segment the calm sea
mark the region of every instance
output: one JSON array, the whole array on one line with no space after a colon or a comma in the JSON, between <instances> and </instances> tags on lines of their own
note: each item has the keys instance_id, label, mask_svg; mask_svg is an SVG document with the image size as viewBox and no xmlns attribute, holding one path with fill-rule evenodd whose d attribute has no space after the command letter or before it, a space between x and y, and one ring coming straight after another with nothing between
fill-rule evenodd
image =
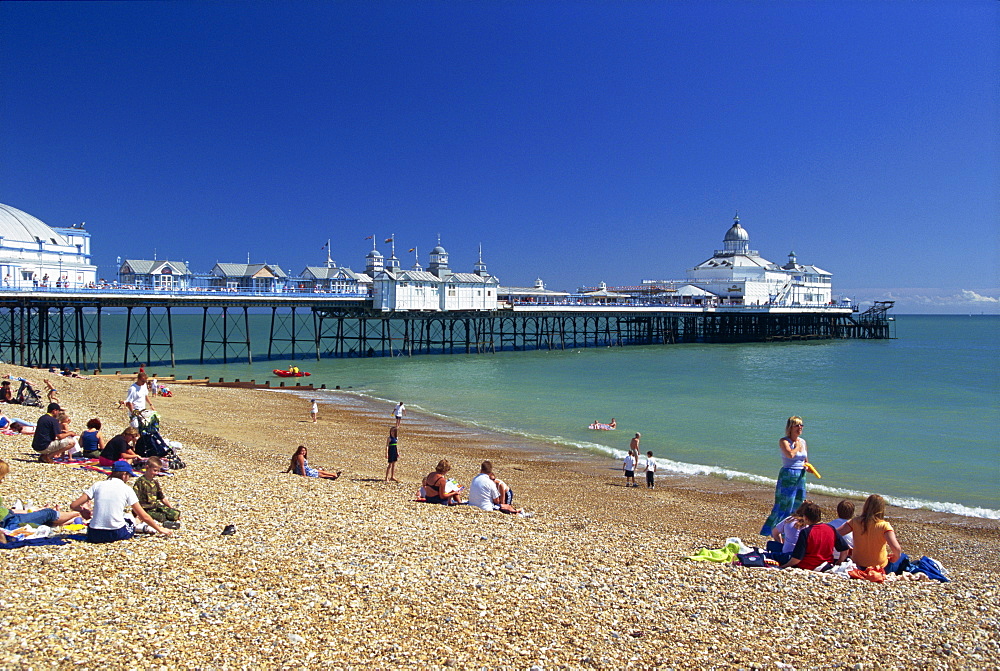
<instances>
[{"instance_id":1,"label":"calm sea","mask_svg":"<svg viewBox=\"0 0 1000 671\"><path fill-rule=\"evenodd\" d=\"M402 400L414 409L462 423L507 433L517 440L552 443L586 452L621 457L634 431L642 432L642 450L652 450L669 471L773 483L779 464L777 444L789 414L803 416L811 460L824 476L810 490L841 496L879 492L898 505L1000 519L1000 316L917 316L897 315L895 341L828 341L772 344L678 345L401 358L298 360L299 367L312 372L311 382L379 399ZM290 365L289 361L259 361L252 364L178 365L178 374L276 381L270 369ZM617 418L617 432L587 430L593 420L606 421ZM199 331L175 327L175 334Z\"/></svg>"}]
</instances>

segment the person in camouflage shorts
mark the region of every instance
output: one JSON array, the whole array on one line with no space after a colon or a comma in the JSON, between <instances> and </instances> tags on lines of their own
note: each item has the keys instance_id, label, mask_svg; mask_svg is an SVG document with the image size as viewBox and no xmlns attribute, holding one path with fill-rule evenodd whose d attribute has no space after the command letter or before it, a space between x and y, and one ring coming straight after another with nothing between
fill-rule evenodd
<instances>
[{"instance_id":1,"label":"person in camouflage shorts","mask_svg":"<svg viewBox=\"0 0 1000 671\"><path fill-rule=\"evenodd\" d=\"M180 511L173 506L166 497L156 477L162 467L162 460L157 457L149 457L142 477L136 479L133 484L141 507L153 518L168 528L179 528Z\"/></svg>"}]
</instances>

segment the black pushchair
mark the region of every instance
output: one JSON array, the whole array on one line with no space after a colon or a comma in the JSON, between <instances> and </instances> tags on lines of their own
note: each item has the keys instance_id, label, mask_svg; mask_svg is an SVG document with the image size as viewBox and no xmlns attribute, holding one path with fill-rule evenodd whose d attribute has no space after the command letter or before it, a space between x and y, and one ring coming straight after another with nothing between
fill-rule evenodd
<instances>
[{"instance_id":1,"label":"black pushchair","mask_svg":"<svg viewBox=\"0 0 1000 671\"><path fill-rule=\"evenodd\" d=\"M42 403L41 397L38 393L26 380L22 380L20 387L15 397L15 402L22 405L41 407Z\"/></svg>"},{"instance_id":2,"label":"black pushchair","mask_svg":"<svg viewBox=\"0 0 1000 671\"><path fill-rule=\"evenodd\" d=\"M140 435L134 449L135 453L142 457L156 456L164 460L172 470L182 469L186 466L173 449L167 443L159 432L159 422L155 414L152 421L147 422L141 413L134 416L138 422Z\"/></svg>"}]
</instances>

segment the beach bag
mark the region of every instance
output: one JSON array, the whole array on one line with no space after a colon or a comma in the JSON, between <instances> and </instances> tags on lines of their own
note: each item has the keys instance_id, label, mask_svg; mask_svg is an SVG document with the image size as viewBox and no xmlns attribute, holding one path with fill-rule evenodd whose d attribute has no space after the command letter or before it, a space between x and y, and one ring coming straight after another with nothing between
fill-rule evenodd
<instances>
[{"instance_id":1,"label":"beach bag","mask_svg":"<svg viewBox=\"0 0 1000 671\"><path fill-rule=\"evenodd\" d=\"M885 574L900 574L909 569L910 563L908 556L904 553L901 553L900 557L895 561L888 564L885 568Z\"/></svg>"},{"instance_id":2,"label":"beach bag","mask_svg":"<svg viewBox=\"0 0 1000 671\"><path fill-rule=\"evenodd\" d=\"M737 558L741 565L745 567L764 567L767 565L763 554L759 548L755 547L750 552L737 554Z\"/></svg>"}]
</instances>

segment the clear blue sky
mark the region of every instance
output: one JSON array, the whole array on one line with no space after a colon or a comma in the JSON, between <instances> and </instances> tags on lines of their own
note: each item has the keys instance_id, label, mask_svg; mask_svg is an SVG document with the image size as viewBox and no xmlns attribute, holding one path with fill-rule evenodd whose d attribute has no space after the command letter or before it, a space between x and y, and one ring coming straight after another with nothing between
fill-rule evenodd
<instances>
[{"instance_id":1,"label":"clear blue sky","mask_svg":"<svg viewBox=\"0 0 1000 671\"><path fill-rule=\"evenodd\" d=\"M363 269L367 235L394 236L404 268L413 264L410 247L418 246L423 264L439 232L455 269L470 271L481 242L487 267L507 285L525 285L540 276L553 288L677 278L713 253L737 209L755 248L772 261L784 262L789 251L834 273L834 290L862 298L897 297L906 311L998 311L1000 104L998 94L1000 2L973 2L226 2L0 3L0 200L59 227L86 221L101 274L112 276L116 257L175 258L206 272L216 261L277 263L293 273L326 260L321 248L329 237L337 264Z\"/></svg>"}]
</instances>

